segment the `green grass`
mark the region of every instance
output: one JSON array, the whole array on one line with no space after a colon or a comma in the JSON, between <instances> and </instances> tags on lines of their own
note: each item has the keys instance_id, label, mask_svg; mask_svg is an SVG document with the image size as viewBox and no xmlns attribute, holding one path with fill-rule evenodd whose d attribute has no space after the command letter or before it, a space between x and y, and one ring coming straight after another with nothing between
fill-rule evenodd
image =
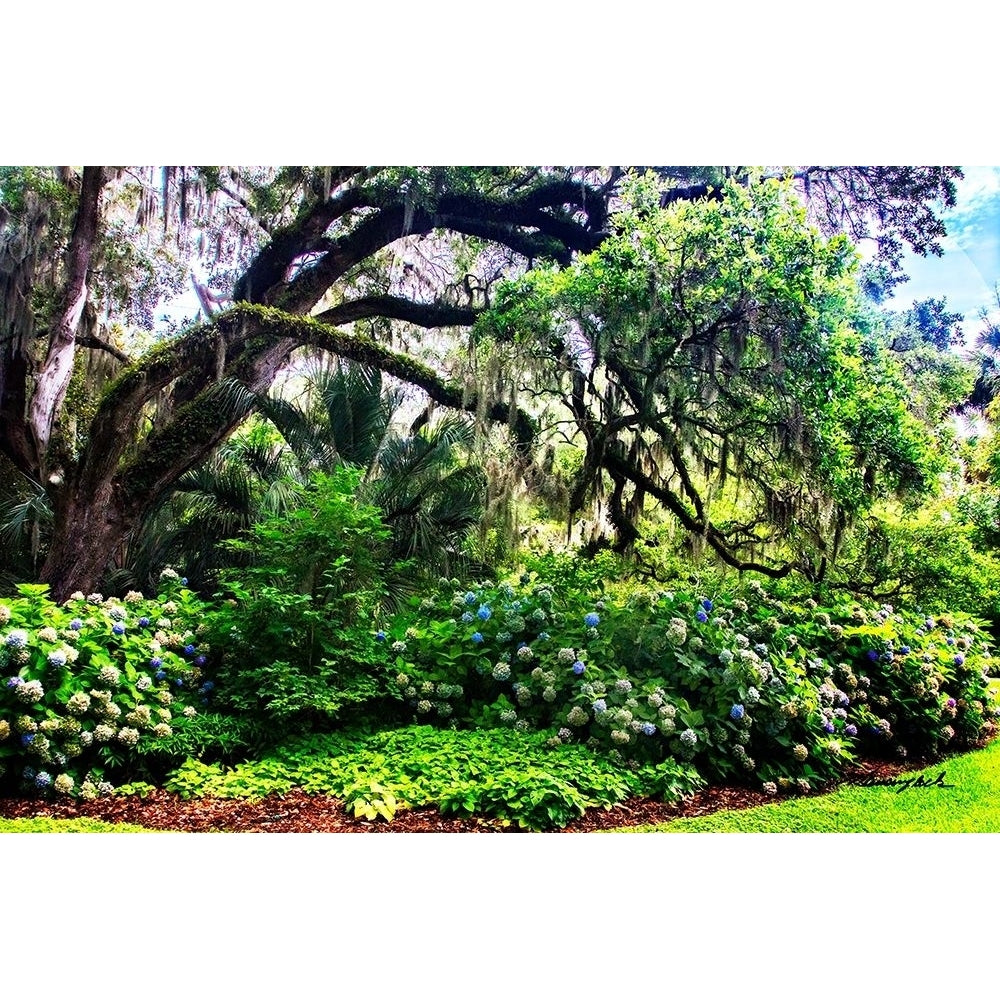
<instances>
[{"instance_id":1,"label":"green grass","mask_svg":"<svg viewBox=\"0 0 1000 1000\"><path fill-rule=\"evenodd\" d=\"M944 782L952 787L931 787L845 786L827 795L793 799L744 810L727 810L702 817L676 820L661 824L628 828L617 832L709 833L714 832L768 833L825 832L850 833L921 833L1000 832L1000 740L986 748L951 758L919 772L909 772L902 778L916 778L919 774L928 782L934 782L943 771Z\"/></svg>"},{"instance_id":2,"label":"green grass","mask_svg":"<svg viewBox=\"0 0 1000 1000\"><path fill-rule=\"evenodd\" d=\"M11 819L0 818L0 834L5 833L145 833L154 832L139 826L128 824L115 824L89 818L55 819L48 817L33 817L35 818Z\"/></svg>"}]
</instances>

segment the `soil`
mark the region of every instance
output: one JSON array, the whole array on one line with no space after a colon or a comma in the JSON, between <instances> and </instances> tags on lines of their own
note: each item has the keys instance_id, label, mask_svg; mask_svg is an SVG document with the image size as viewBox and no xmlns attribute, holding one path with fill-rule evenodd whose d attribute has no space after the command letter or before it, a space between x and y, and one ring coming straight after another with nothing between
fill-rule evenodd
<instances>
[{"instance_id":1,"label":"soil","mask_svg":"<svg viewBox=\"0 0 1000 1000\"><path fill-rule=\"evenodd\" d=\"M504 826L501 821L485 817L461 818L445 817L432 807L399 811L391 823L357 819L345 812L342 801L328 796L313 796L299 791L252 800L208 798L186 800L172 793L157 789L145 797L132 796L84 802L75 800L0 799L0 816L7 818L45 817L62 818L88 817L109 822L131 823L155 830L179 832L286 833L463 833L520 832L516 825ZM713 786L680 803L672 805L650 799L633 798L608 810L592 809L559 832L578 833L663 822L676 818L701 816L723 809L743 809L776 800L762 792L736 786ZM898 763L869 761L847 773L844 784L872 778L892 778L905 771L926 767L933 761ZM828 793L834 785L822 789Z\"/></svg>"}]
</instances>

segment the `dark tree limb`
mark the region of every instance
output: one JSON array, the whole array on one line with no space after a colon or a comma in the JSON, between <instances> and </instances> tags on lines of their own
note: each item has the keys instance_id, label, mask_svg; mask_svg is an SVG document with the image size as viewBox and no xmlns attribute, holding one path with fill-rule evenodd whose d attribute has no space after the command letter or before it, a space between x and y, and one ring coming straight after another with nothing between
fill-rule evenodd
<instances>
[{"instance_id":1,"label":"dark tree limb","mask_svg":"<svg viewBox=\"0 0 1000 1000\"><path fill-rule=\"evenodd\" d=\"M339 325L374 317L382 317L408 322L420 327L431 328L472 325L482 310L465 307L459 307L446 303L421 303L397 296L369 296L341 303L315 316L317 321L331 325Z\"/></svg>"}]
</instances>

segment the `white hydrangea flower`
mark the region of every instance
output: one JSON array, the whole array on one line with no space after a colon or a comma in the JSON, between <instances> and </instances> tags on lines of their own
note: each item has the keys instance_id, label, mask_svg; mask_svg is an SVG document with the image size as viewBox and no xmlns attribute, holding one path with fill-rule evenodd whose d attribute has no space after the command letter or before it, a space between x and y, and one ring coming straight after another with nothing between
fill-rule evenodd
<instances>
[{"instance_id":1,"label":"white hydrangea flower","mask_svg":"<svg viewBox=\"0 0 1000 1000\"><path fill-rule=\"evenodd\" d=\"M19 685L14 689L17 697L22 702L28 704L34 704L40 701L44 696L44 690L41 682L37 680L31 680Z\"/></svg>"},{"instance_id":2,"label":"white hydrangea flower","mask_svg":"<svg viewBox=\"0 0 1000 1000\"><path fill-rule=\"evenodd\" d=\"M117 667L110 665L106 665L100 669L98 677L100 682L113 686L119 683L121 674Z\"/></svg>"}]
</instances>

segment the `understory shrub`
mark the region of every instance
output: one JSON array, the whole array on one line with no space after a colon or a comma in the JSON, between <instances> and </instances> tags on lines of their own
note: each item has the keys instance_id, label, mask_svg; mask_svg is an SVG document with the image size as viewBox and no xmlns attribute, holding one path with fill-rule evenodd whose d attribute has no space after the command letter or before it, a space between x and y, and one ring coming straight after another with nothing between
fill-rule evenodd
<instances>
[{"instance_id":1,"label":"understory shrub","mask_svg":"<svg viewBox=\"0 0 1000 1000\"><path fill-rule=\"evenodd\" d=\"M388 558L389 533L377 508L359 502L354 495L360 472L339 466L331 475L315 474L297 510L258 522L243 540L227 543L252 561L250 566L224 573L221 580L228 598L206 616L206 631L216 651L217 705L232 712L280 727L312 728L360 711L387 695L377 666L381 660L370 625L375 609L387 599L387 580L401 569Z\"/></svg>"},{"instance_id":2,"label":"understory shrub","mask_svg":"<svg viewBox=\"0 0 1000 1000\"><path fill-rule=\"evenodd\" d=\"M5 789L92 798L112 791L111 779L140 770L143 754L168 745L178 721L195 717L199 708L208 703L213 683L202 676L208 650L198 633L205 605L169 570L160 596L153 600L131 591L122 599L77 593L61 605L49 599L47 585L19 585L17 597L0 599L0 781Z\"/></svg>"},{"instance_id":3,"label":"understory shrub","mask_svg":"<svg viewBox=\"0 0 1000 1000\"><path fill-rule=\"evenodd\" d=\"M415 604L376 635L385 645L385 671L411 720L445 726L506 726L523 732L555 729L550 744L584 744L634 766L671 760L690 762L706 777L761 782L767 790L810 788L839 774L858 754L921 755L973 745L993 734L997 709L988 691L991 651L979 623L965 615L925 616L867 602L843 601L829 607L778 601L757 583L743 595L633 590L631 598L593 597L571 586L524 574L518 585L488 582L464 588L442 579L438 593Z\"/></svg>"}]
</instances>

